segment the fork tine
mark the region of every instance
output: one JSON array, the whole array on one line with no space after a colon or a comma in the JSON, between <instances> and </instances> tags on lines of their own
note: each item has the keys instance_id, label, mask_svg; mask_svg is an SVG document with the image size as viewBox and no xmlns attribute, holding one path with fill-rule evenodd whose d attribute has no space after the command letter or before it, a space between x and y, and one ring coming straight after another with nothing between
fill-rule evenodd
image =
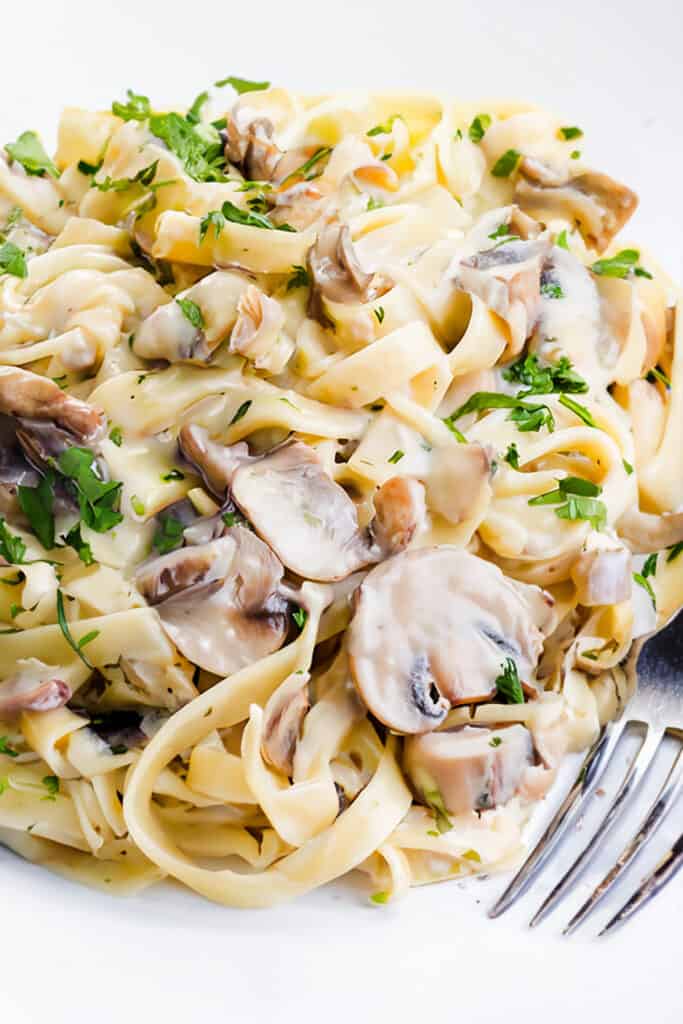
<instances>
[{"instance_id":1,"label":"fork tine","mask_svg":"<svg viewBox=\"0 0 683 1024\"><path fill-rule=\"evenodd\" d=\"M580 771L565 798L529 855L505 890L488 912L489 918L496 918L506 911L530 885L539 872L562 835L578 815L583 804L593 792L601 775L604 766L610 758L623 732L626 723L624 717L616 722L608 723L586 755Z\"/></svg>"},{"instance_id":2,"label":"fork tine","mask_svg":"<svg viewBox=\"0 0 683 1024\"><path fill-rule=\"evenodd\" d=\"M529 923L530 928L537 926L560 900L571 884L597 851L609 828L615 820L628 796L638 787L651 764L659 746L663 734L662 730L652 731L648 728L645 738L636 756L629 766L620 784L616 794L605 816L589 841L569 868L543 901Z\"/></svg>"},{"instance_id":3,"label":"fork tine","mask_svg":"<svg viewBox=\"0 0 683 1024\"><path fill-rule=\"evenodd\" d=\"M568 923L562 934L568 936L591 914L641 850L651 839L681 791L683 784L683 751L679 751L672 765L669 773L661 789L643 821L636 835L620 854L612 868L594 890L591 895Z\"/></svg>"},{"instance_id":4,"label":"fork tine","mask_svg":"<svg viewBox=\"0 0 683 1024\"><path fill-rule=\"evenodd\" d=\"M683 865L683 834L681 834L653 872L644 880L636 891L626 903L606 925L598 935L602 936L609 933L622 925L646 905L676 874Z\"/></svg>"}]
</instances>

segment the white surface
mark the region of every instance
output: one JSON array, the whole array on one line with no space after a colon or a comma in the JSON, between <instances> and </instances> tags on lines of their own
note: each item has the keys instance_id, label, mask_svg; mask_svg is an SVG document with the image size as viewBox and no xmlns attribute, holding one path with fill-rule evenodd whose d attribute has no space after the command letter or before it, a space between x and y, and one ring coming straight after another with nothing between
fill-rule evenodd
<instances>
[{"instance_id":1,"label":"white surface","mask_svg":"<svg viewBox=\"0 0 683 1024\"><path fill-rule=\"evenodd\" d=\"M416 890L397 908L370 909L358 887L342 885L275 912L236 912L212 906L188 894L161 888L122 902L69 885L0 851L0 1003L3 1018L15 1024L194 1022L205 1019L346 1022L424 1020L491 1022L543 1019L558 1023L607 1019L626 1024L650 1017L660 1024L682 1020L683 1000L680 965L683 877L631 925L607 942L559 941L557 916L533 934L522 927L535 903L492 924L483 912L494 890L479 882ZM469 96L512 95L554 108L587 131L584 148L600 167L621 177L641 193L641 206L626 237L655 248L668 270L680 279L683 229L680 194L683 157L680 60L683 49L683 9L679 0L576 0L562 5L552 0L411 0L333 0L239 3L116 0L113 4L35 0L3 9L3 142L27 127L50 132L63 105L106 106L129 85L160 103L189 101L212 80L230 74L263 78L311 92L350 86L448 91ZM570 901L575 909L587 887Z\"/></svg>"}]
</instances>

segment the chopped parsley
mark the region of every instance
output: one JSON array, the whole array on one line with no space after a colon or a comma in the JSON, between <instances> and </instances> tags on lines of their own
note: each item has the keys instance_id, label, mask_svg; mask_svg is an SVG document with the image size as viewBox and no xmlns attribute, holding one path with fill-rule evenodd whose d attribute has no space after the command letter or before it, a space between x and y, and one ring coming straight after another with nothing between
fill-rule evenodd
<instances>
[{"instance_id":1,"label":"chopped parsley","mask_svg":"<svg viewBox=\"0 0 683 1024\"><path fill-rule=\"evenodd\" d=\"M369 212L382 208L385 204L383 200L371 196L368 200L366 209L368 213Z\"/></svg>"},{"instance_id":2,"label":"chopped parsley","mask_svg":"<svg viewBox=\"0 0 683 1024\"><path fill-rule=\"evenodd\" d=\"M568 251L569 249L567 229L563 229L556 238L555 243L558 247L562 248Z\"/></svg>"},{"instance_id":3,"label":"chopped parsley","mask_svg":"<svg viewBox=\"0 0 683 1024\"><path fill-rule=\"evenodd\" d=\"M493 232L488 235L488 238L492 240L497 240L501 239L510 240L515 239L519 236L512 235L510 232L509 224L505 223L501 223Z\"/></svg>"},{"instance_id":4,"label":"chopped parsley","mask_svg":"<svg viewBox=\"0 0 683 1024\"><path fill-rule=\"evenodd\" d=\"M561 299L565 297L563 290L560 284L555 282L547 281L540 285L540 292L542 296L552 299Z\"/></svg>"},{"instance_id":5,"label":"chopped parsley","mask_svg":"<svg viewBox=\"0 0 683 1024\"><path fill-rule=\"evenodd\" d=\"M54 178L58 178L61 174L46 152L37 134L32 131L26 131L20 135L16 141L5 145L5 149L12 161L20 163L29 175L40 176L47 174Z\"/></svg>"},{"instance_id":6,"label":"chopped parsley","mask_svg":"<svg viewBox=\"0 0 683 1024\"><path fill-rule=\"evenodd\" d=\"M634 471L634 468L626 459L622 458L623 467L627 475L632 475Z\"/></svg>"},{"instance_id":7,"label":"chopped parsley","mask_svg":"<svg viewBox=\"0 0 683 1024\"><path fill-rule=\"evenodd\" d=\"M27 276L27 268L25 254L23 250L15 244L9 241L5 241L0 246L0 273L7 273L22 279Z\"/></svg>"},{"instance_id":8,"label":"chopped parsley","mask_svg":"<svg viewBox=\"0 0 683 1024\"><path fill-rule=\"evenodd\" d=\"M495 392L476 392L448 418L453 422L468 413L496 408L506 408L511 410L508 419L516 423L517 429L521 432L538 431L544 425L552 432L555 424L551 411L545 404L532 404L526 403L515 397Z\"/></svg>"},{"instance_id":9,"label":"chopped parsley","mask_svg":"<svg viewBox=\"0 0 683 1024\"><path fill-rule=\"evenodd\" d=\"M667 549L667 555L666 562L669 563L675 561L680 555L683 551L683 540L673 545Z\"/></svg>"},{"instance_id":10,"label":"chopped parsley","mask_svg":"<svg viewBox=\"0 0 683 1024\"><path fill-rule=\"evenodd\" d=\"M454 414L444 418L442 421L449 430L456 438L459 443L468 443L464 434L455 426L454 419Z\"/></svg>"},{"instance_id":11,"label":"chopped parsley","mask_svg":"<svg viewBox=\"0 0 683 1024\"><path fill-rule=\"evenodd\" d=\"M588 385L584 379L572 369L572 364L566 356L562 356L556 364L541 365L536 354L529 354L512 364L502 373L506 381L525 385L526 389L517 393L517 398L523 398L533 394L544 394L568 392L573 393L583 393L588 391Z\"/></svg>"},{"instance_id":12,"label":"chopped parsley","mask_svg":"<svg viewBox=\"0 0 683 1024\"><path fill-rule=\"evenodd\" d=\"M388 903L389 899L389 893L386 891L380 891L373 893L370 897L371 902L377 905L383 905Z\"/></svg>"},{"instance_id":13,"label":"chopped parsley","mask_svg":"<svg viewBox=\"0 0 683 1024\"><path fill-rule=\"evenodd\" d=\"M658 381L663 384L666 389L671 390L671 381L667 374L663 371L659 365L657 365L650 370L646 376L646 379L651 383Z\"/></svg>"},{"instance_id":14,"label":"chopped parsley","mask_svg":"<svg viewBox=\"0 0 683 1024\"><path fill-rule=\"evenodd\" d=\"M295 609L292 615L293 620L299 629L299 630L303 630L305 624L308 617L308 614L305 609L299 607Z\"/></svg>"},{"instance_id":15,"label":"chopped parsley","mask_svg":"<svg viewBox=\"0 0 683 1024\"><path fill-rule=\"evenodd\" d=\"M63 538L65 544L73 548L76 552L80 560L87 566L93 564L94 558L90 544L83 539L81 533L81 523L76 523Z\"/></svg>"},{"instance_id":16,"label":"chopped parsley","mask_svg":"<svg viewBox=\"0 0 683 1024\"><path fill-rule=\"evenodd\" d=\"M586 407L571 399L564 393L560 397L559 402L572 412L588 426L594 428L598 427L592 415Z\"/></svg>"},{"instance_id":17,"label":"chopped parsley","mask_svg":"<svg viewBox=\"0 0 683 1024\"><path fill-rule=\"evenodd\" d=\"M498 676L495 681L497 692L496 696L504 703L513 704L519 704L524 703L524 693L521 683L519 679L517 667L513 659L507 658L501 667L501 672Z\"/></svg>"},{"instance_id":18,"label":"chopped parsley","mask_svg":"<svg viewBox=\"0 0 683 1024\"><path fill-rule=\"evenodd\" d=\"M383 307L379 306L373 310L375 316L379 324L383 323L385 316L385 311Z\"/></svg>"},{"instance_id":19,"label":"chopped parsley","mask_svg":"<svg viewBox=\"0 0 683 1024\"><path fill-rule=\"evenodd\" d=\"M233 511L229 511L222 514L221 519L227 527L231 528L238 525L247 526L247 521L239 512Z\"/></svg>"},{"instance_id":20,"label":"chopped parsley","mask_svg":"<svg viewBox=\"0 0 683 1024\"><path fill-rule=\"evenodd\" d=\"M0 555L8 564L22 564L26 551L26 545L20 537L10 532L3 517L0 517ZM7 583L7 579L1 582Z\"/></svg>"},{"instance_id":21,"label":"chopped parsley","mask_svg":"<svg viewBox=\"0 0 683 1024\"><path fill-rule=\"evenodd\" d=\"M143 121L150 117L151 113L150 101L148 97L143 95L134 93L131 89L127 89L126 94L128 98L127 102L123 103L118 101L113 101L111 109L113 114L125 121L134 120L139 121Z\"/></svg>"},{"instance_id":22,"label":"chopped parsley","mask_svg":"<svg viewBox=\"0 0 683 1024\"><path fill-rule=\"evenodd\" d=\"M166 145L180 160L189 176L197 181L225 181L226 177L224 172L226 164L221 136L213 126L193 124L190 120L175 112L163 114L153 114L149 119L149 127L152 134L163 141Z\"/></svg>"},{"instance_id":23,"label":"chopped parsley","mask_svg":"<svg viewBox=\"0 0 683 1024\"><path fill-rule=\"evenodd\" d=\"M570 158L576 160L580 158L581 156L581 151L579 150L573 150L570 154Z\"/></svg>"},{"instance_id":24,"label":"chopped parsley","mask_svg":"<svg viewBox=\"0 0 683 1024\"><path fill-rule=\"evenodd\" d=\"M18 756L18 752L9 744L7 736L0 736L0 754L2 754L14 758Z\"/></svg>"},{"instance_id":25,"label":"chopped parsley","mask_svg":"<svg viewBox=\"0 0 683 1024\"><path fill-rule=\"evenodd\" d=\"M204 329L205 323L201 309L195 302L187 298L176 299L176 302L180 308L184 316L190 323L194 327L199 330Z\"/></svg>"},{"instance_id":26,"label":"chopped parsley","mask_svg":"<svg viewBox=\"0 0 683 1024\"><path fill-rule=\"evenodd\" d=\"M646 591L651 600L654 609L656 610L657 606L655 593L649 581L644 574L634 572L633 577L634 582L636 583Z\"/></svg>"},{"instance_id":27,"label":"chopped parsley","mask_svg":"<svg viewBox=\"0 0 683 1024\"><path fill-rule=\"evenodd\" d=\"M658 554L656 553L651 553L646 559L642 568L642 576L645 578L656 575Z\"/></svg>"},{"instance_id":28,"label":"chopped parsley","mask_svg":"<svg viewBox=\"0 0 683 1024\"><path fill-rule=\"evenodd\" d=\"M405 452L397 448L393 453L388 459L387 461L392 464L396 464L405 456Z\"/></svg>"},{"instance_id":29,"label":"chopped parsley","mask_svg":"<svg viewBox=\"0 0 683 1024\"><path fill-rule=\"evenodd\" d=\"M625 279L633 273L637 276L652 278L651 274L638 265L640 257L640 251L633 249L625 249L617 253L614 257L601 259L592 264L590 268L593 273L602 276Z\"/></svg>"},{"instance_id":30,"label":"chopped parsley","mask_svg":"<svg viewBox=\"0 0 683 1024\"><path fill-rule=\"evenodd\" d=\"M390 116L386 122L376 125L365 133L369 137L375 137L382 134L387 134L391 133L395 121L401 117L400 113Z\"/></svg>"},{"instance_id":31,"label":"chopped parsley","mask_svg":"<svg viewBox=\"0 0 683 1024\"><path fill-rule=\"evenodd\" d=\"M443 834L448 832L453 828L453 824L448 816L447 809L444 802L443 797L439 789L424 790L424 797L425 801L434 814L437 829L439 834Z\"/></svg>"},{"instance_id":32,"label":"chopped parsley","mask_svg":"<svg viewBox=\"0 0 683 1024\"><path fill-rule=\"evenodd\" d=\"M286 289L288 292L301 287L309 287L311 283L310 275L305 267L300 265L294 265L292 268L292 273L288 279Z\"/></svg>"},{"instance_id":33,"label":"chopped parsley","mask_svg":"<svg viewBox=\"0 0 683 1024\"><path fill-rule=\"evenodd\" d=\"M570 140L582 137L584 132L577 126L567 126L565 127L560 127L559 132L562 137L566 140Z\"/></svg>"},{"instance_id":34,"label":"chopped parsley","mask_svg":"<svg viewBox=\"0 0 683 1024\"><path fill-rule=\"evenodd\" d=\"M55 800L60 790L60 779L55 775L46 775L42 780L42 784L47 790L48 795L42 798L44 800Z\"/></svg>"},{"instance_id":35,"label":"chopped parsley","mask_svg":"<svg viewBox=\"0 0 683 1024\"><path fill-rule=\"evenodd\" d=\"M214 83L215 87L220 88L230 85L239 95L249 92L256 91L262 91L268 89L271 83L268 81L257 82L234 76L229 76Z\"/></svg>"},{"instance_id":36,"label":"chopped parsley","mask_svg":"<svg viewBox=\"0 0 683 1024\"><path fill-rule=\"evenodd\" d=\"M145 187L150 187L154 181L159 163L159 158L150 164L142 168L133 177L125 177L118 179L112 179L108 174L102 181L98 182L94 180L91 183L91 187L103 192L113 191L118 192L126 191L137 185ZM169 184L172 182L166 182L162 183L158 183L157 188L162 184Z\"/></svg>"},{"instance_id":37,"label":"chopped parsley","mask_svg":"<svg viewBox=\"0 0 683 1024\"><path fill-rule=\"evenodd\" d=\"M291 180L295 178L302 177L306 180L310 180L319 175L310 173L319 162L331 154L332 148L328 146L321 147L315 151L313 155L300 166L285 177L280 184L280 190Z\"/></svg>"},{"instance_id":38,"label":"chopped parsley","mask_svg":"<svg viewBox=\"0 0 683 1024\"><path fill-rule=\"evenodd\" d=\"M583 520L590 522L594 529L599 530L603 529L606 523L607 510L603 502L596 499L602 492L602 488L591 481L576 477L567 477L558 481L558 486L555 490L544 493L528 500L528 506L556 505L555 512L559 518L572 521Z\"/></svg>"},{"instance_id":39,"label":"chopped parsley","mask_svg":"<svg viewBox=\"0 0 683 1024\"><path fill-rule=\"evenodd\" d=\"M495 748L499 747L502 743L502 738L499 736L493 736L489 742L489 746Z\"/></svg>"},{"instance_id":40,"label":"chopped parsley","mask_svg":"<svg viewBox=\"0 0 683 1024\"><path fill-rule=\"evenodd\" d=\"M209 100L209 95L208 91L202 91L195 99L186 114L186 120L192 124L199 124L201 121L201 113L203 108Z\"/></svg>"},{"instance_id":41,"label":"chopped parsley","mask_svg":"<svg viewBox=\"0 0 683 1024\"><path fill-rule=\"evenodd\" d=\"M165 554L178 548L183 543L183 533L185 528L182 522L172 515L161 515L153 539L153 547L161 554Z\"/></svg>"},{"instance_id":42,"label":"chopped parsley","mask_svg":"<svg viewBox=\"0 0 683 1024\"><path fill-rule=\"evenodd\" d=\"M515 443L511 443L508 448L503 458L514 470L519 470L519 453Z\"/></svg>"},{"instance_id":43,"label":"chopped parsley","mask_svg":"<svg viewBox=\"0 0 683 1024\"><path fill-rule=\"evenodd\" d=\"M474 143L478 143L481 141L492 122L490 115L484 113L476 116L471 123L468 130L469 139Z\"/></svg>"},{"instance_id":44,"label":"chopped parsley","mask_svg":"<svg viewBox=\"0 0 683 1024\"><path fill-rule=\"evenodd\" d=\"M82 649L99 635L99 630L94 630L86 634L77 642L71 633L64 610L64 600L62 591L58 588L56 594L56 602L58 623L63 636L68 645L91 671L94 667L84 654Z\"/></svg>"},{"instance_id":45,"label":"chopped parsley","mask_svg":"<svg viewBox=\"0 0 683 1024\"><path fill-rule=\"evenodd\" d=\"M491 174L496 177L503 178L509 177L516 169L522 155L516 150L511 148L502 154L496 162L491 170Z\"/></svg>"},{"instance_id":46,"label":"chopped parsley","mask_svg":"<svg viewBox=\"0 0 683 1024\"><path fill-rule=\"evenodd\" d=\"M245 416L249 409L253 401L249 399L242 403L237 410L233 416L229 424L231 426L235 424Z\"/></svg>"},{"instance_id":47,"label":"chopped parsley","mask_svg":"<svg viewBox=\"0 0 683 1024\"><path fill-rule=\"evenodd\" d=\"M139 516L144 516L146 512L146 508L144 503L135 494L130 497L130 503L132 507L134 512Z\"/></svg>"},{"instance_id":48,"label":"chopped parsley","mask_svg":"<svg viewBox=\"0 0 683 1024\"><path fill-rule=\"evenodd\" d=\"M53 509L54 501L54 474L52 470L48 470L35 488L21 485L17 489L17 495L20 506L27 518L33 532L46 550L52 549L55 544L55 526Z\"/></svg>"},{"instance_id":49,"label":"chopped parsley","mask_svg":"<svg viewBox=\"0 0 683 1024\"><path fill-rule=\"evenodd\" d=\"M123 441L122 430L120 426L116 426L112 428L109 434L109 438L117 447L121 446Z\"/></svg>"},{"instance_id":50,"label":"chopped parsley","mask_svg":"<svg viewBox=\"0 0 683 1024\"><path fill-rule=\"evenodd\" d=\"M88 448L73 447L60 454L57 465L59 472L69 481L69 485L78 500L81 520L89 527L99 533L107 532L123 520L123 516L118 510L118 505L122 483L117 481L105 481L100 478L93 467L95 456Z\"/></svg>"},{"instance_id":51,"label":"chopped parsley","mask_svg":"<svg viewBox=\"0 0 683 1024\"><path fill-rule=\"evenodd\" d=\"M169 482L174 481L181 480L185 479L185 474L176 468L174 468L168 472L161 475L162 482Z\"/></svg>"},{"instance_id":52,"label":"chopped parsley","mask_svg":"<svg viewBox=\"0 0 683 1024\"><path fill-rule=\"evenodd\" d=\"M211 211L200 220L199 237L200 245L207 234L209 229L213 224L216 240L220 235L227 221L245 226L273 230L293 231L292 227L286 224L275 226L270 220L267 214L253 210L245 211L236 206L231 201L226 201L220 210Z\"/></svg>"}]
</instances>

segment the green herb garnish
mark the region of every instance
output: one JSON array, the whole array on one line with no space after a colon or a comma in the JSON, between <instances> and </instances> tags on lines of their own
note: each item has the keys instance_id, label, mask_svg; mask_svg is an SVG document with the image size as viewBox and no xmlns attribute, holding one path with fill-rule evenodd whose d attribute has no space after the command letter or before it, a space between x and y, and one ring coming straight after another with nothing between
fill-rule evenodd
<instances>
[{"instance_id":1,"label":"green herb garnish","mask_svg":"<svg viewBox=\"0 0 683 1024\"><path fill-rule=\"evenodd\" d=\"M214 83L215 87L221 88L229 84L239 95L253 91L260 91L268 89L271 83L267 81L257 82L234 76L229 76Z\"/></svg>"},{"instance_id":2,"label":"green herb garnish","mask_svg":"<svg viewBox=\"0 0 683 1024\"><path fill-rule=\"evenodd\" d=\"M0 754L2 754L14 758L18 756L18 752L9 744L7 736L0 736Z\"/></svg>"},{"instance_id":3,"label":"green herb garnish","mask_svg":"<svg viewBox=\"0 0 683 1024\"><path fill-rule=\"evenodd\" d=\"M453 828L453 824L448 815L442 795L439 789L424 790L424 797L425 801L434 814L437 829L439 834L445 834Z\"/></svg>"},{"instance_id":4,"label":"green herb garnish","mask_svg":"<svg viewBox=\"0 0 683 1024\"><path fill-rule=\"evenodd\" d=\"M305 624L308 616L308 614L305 609L299 607L295 609L292 615L293 620L299 629L299 630L303 630Z\"/></svg>"},{"instance_id":5,"label":"green herb garnish","mask_svg":"<svg viewBox=\"0 0 683 1024\"><path fill-rule=\"evenodd\" d=\"M567 477L558 481L558 488L540 495L528 500L529 506L556 505L555 513L559 518L573 521L582 520L590 522L594 529L599 530L603 529L606 523L607 509L603 502L596 500L602 491L601 487L588 480L576 477Z\"/></svg>"},{"instance_id":6,"label":"green herb garnish","mask_svg":"<svg viewBox=\"0 0 683 1024\"><path fill-rule=\"evenodd\" d=\"M309 287L311 282L309 274L305 266L295 265L292 268L292 273L288 279L286 289L288 292L301 287Z\"/></svg>"},{"instance_id":7,"label":"green herb garnish","mask_svg":"<svg viewBox=\"0 0 683 1024\"><path fill-rule=\"evenodd\" d=\"M597 425L592 415L586 407L568 397L566 393L562 393L559 400L560 404L571 411L589 427L597 428Z\"/></svg>"},{"instance_id":8,"label":"green herb garnish","mask_svg":"<svg viewBox=\"0 0 683 1024\"><path fill-rule=\"evenodd\" d=\"M116 426L112 428L109 434L109 439L118 447L122 446L123 439L122 430L120 426Z\"/></svg>"},{"instance_id":9,"label":"green herb garnish","mask_svg":"<svg viewBox=\"0 0 683 1024\"><path fill-rule=\"evenodd\" d=\"M644 574L638 573L633 573L633 580L646 591L650 598L654 609L656 610L657 606L655 593L649 581Z\"/></svg>"},{"instance_id":10,"label":"green herb garnish","mask_svg":"<svg viewBox=\"0 0 683 1024\"><path fill-rule=\"evenodd\" d=\"M37 134L32 131L26 131L20 135L14 143L6 144L5 149L12 160L21 164L29 175L42 176L46 174L57 179L61 174L46 152Z\"/></svg>"},{"instance_id":11,"label":"green herb garnish","mask_svg":"<svg viewBox=\"0 0 683 1024\"><path fill-rule=\"evenodd\" d=\"M518 671L515 663L512 658L507 658L501 667L502 671L498 676L495 681L497 692L496 696L505 703L512 704L519 704L524 703L524 692L518 675Z\"/></svg>"},{"instance_id":12,"label":"green herb garnish","mask_svg":"<svg viewBox=\"0 0 683 1024\"><path fill-rule=\"evenodd\" d=\"M181 480L185 479L185 474L176 468L173 469L161 475L162 482L169 482L174 481Z\"/></svg>"},{"instance_id":13,"label":"green herb garnish","mask_svg":"<svg viewBox=\"0 0 683 1024\"><path fill-rule=\"evenodd\" d=\"M17 535L12 534L9 530L3 517L0 517L0 555L8 564L20 564L24 561L24 557L26 552L26 546L22 539ZM3 583L7 583L7 580L2 580Z\"/></svg>"},{"instance_id":14,"label":"green herb garnish","mask_svg":"<svg viewBox=\"0 0 683 1024\"><path fill-rule=\"evenodd\" d=\"M54 501L54 474L52 470L48 470L35 488L22 485L17 488L17 495L20 506L27 518L33 532L46 550L52 549L55 544L55 526L53 509Z\"/></svg>"},{"instance_id":15,"label":"green herb garnish","mask_svg":"<svg viewBox=\"0 0 683 1024\"><path fill-rule=\"evenodd\" d=\"M675 561L680 555L683 551L683 541L678 542L667 549L667 555L666 562L669 563Z\"/></svg>"},{"instance_id":16,"label":"green herb garnish","mask_svg":"<svg viewBox=\"0 0 683 1024\"><path fill-rule=\"evenodd\" d=\"M388 459L387 461L392 464L396 464L405 456L405 452L397 448L393 453Z\"/></svg>"},{"instance_id":17,"label":"green herb garnish","mask_svg":"<svg viewBox=\"0 0 683 1024\"><path fill-rule=\"evenodd\" d=\"M519 453L515 443L511 443L508 448L503 458L514 470L519 470Z\"/></svg>"},{"instance_id":18,"label":"green herb garnish","mask_svg":"<svg viewBox=\"0 0 683 1024\"><path fill-rule=\"evenodd\" d=\"M379 324L383 323L385 315L385 311L383 307L379 306L373 310L375 316Z\"/></svg>"},{"instance_id":19,"label":"green herb garnish","mask_svg":"<svg viewBox=\"0 0 683 1024\"><path fill-rule=\"evenodd\" d=\"M95 639L99 634L99 630L94 630L88 633L78 641L75 640L70 631L68 623L65 615L63 593L58 587L56 594L56 603L58 623L63 636L66 642L90 670L94 670L94 667L84 654L82 648Z\"/></svg>"},{"instance_id":20,"label":"green herb garnish","mask_svg":"<svg viewBox=\"0 0 683 1024\"><path fill-rule=\"evenodd\" d=\"M70 481L70 485L78 499L81 519L88 527L99 533L107 532L123 520L123 515L117 510L122 483L115 481L104 481L98 476L93 467L95 456L89 449L73 447L60 454L57 465L60 473Z\"/></svg>"},{"instance_id":21,"label":"green herb garnish","mask_svg":"<svg viewBox=\"0 0 683 1024\"><path fill-rule=\"evenodd\" d=\"M249 409L252 403L252 400L247 400L241 404L235 413L231 420L229 424L231 426L235 424L245 416Z\"/></svg>"},{"instance_id":22,"label":"green herb garnish","mask_svg":"<svg viewBox=\"0 0 683 1024\"><path fill-rule=\"evenodd\" d=\"M492 122L490 115L484 113L476 116L471 123L468 130L469 137L472 142L477 143L481 141Z\"/></svg>"},{"instance_id":23,"label":"green herb garnish","mask_svg":"<svg viewBox=\"0 0 683 1024\"><path fill-rule=\"evenodd\" d=\"M516 169L522 155L515 149L509 149L502 154L496 162L491 170L491 174L496 177L503 178L509 177Z\"/></svg>"},{"instance_id":24,"label":"green herb garnish","mask_svg":"<svg viewBox=\"0 0 683 1024\"><path fill-rule=\"evenodd\" d=\"M555 243L558 247L562 248L568 251L569 249L567 229L563 229L556 238Z\"/></svg>"},{"instance_id":25,"label":"green herb garnish","mask_svg":"<svg viewBox=\"0 0 683 1024\"><path fill-rule=\"evenodd\" d=\"M204 329L205 324L202 312L199 306L193 301L187 298L175 299L184 316L190 323L194 327L199 330Z\"/></svg>"},{"instance_id":26,"label":"green herb garnish","mask_svg":"<svg viewBox=\"0 0 683 1024\"><path fill-rule=\"evenodd\" d=\"M540 287L540 292L544 297L554 299L561 299L565 297L563 290L560 284L555 282L544 282Z\"/></svg>"},{"instance_id":27,"label":"green herb garnish","mask_svg":"<svg viewBox=\"0 0 683 1024\"><path fill-rule=\"evenodd\" d=\"M21 248L12 242L6 241L0 245L0 273L7 273L22 279L27 276L27 268L25 254Z\"/></svg>"},{"instance_id":28,"label":"green herb garnish","mask_svg":"<svg viewBox=\"0 0 683 1024\"><path fill-rule=\"evenodd\" d=\"M77 553L79 558L84 564L89 566L94 563L94 558L90 544L83 540L81 533L81 523L76 523L63 538L65 544L73 548Z\"/></svg>"},{"instance_id":29,"label":"green herb garnish","mask_svg":"<svg viewBox=\"0 0 683 1024\"><path fill-rule=\"evenodd\" d=\"M183 541L183 533L185 528L182 522L175 517L170 515L161 515L153 539L153 547L161 554L165 554L179 547Z\"/></svg>"},{"instance_id":30,"label":"green herb garnish","mask_svg":"<svg viewBox=\"0 0 683 1024\"><path fill-rule=\"evenodd\" d=\"M142 94L136 94L131 90L127 88L126 93L128 100L125 104L115 100L112 104L112 113L125 121L133 120L140 121L145 121L151 114L150 99Z\"/></svg>"},{"instance_id":31,"label":"green herb garnish","mask_svg":"<svg viewBox=\"0 0 683 1024\"><path fill-rule=\"evenodd\" d=\"M640 255L639 251L634 249L627 249L619 251L614 257L601 259L592 264L590 268L592 272L600 276L614 277L623 279L634 273L638 276L643 276L651 278L650 274L641 267L637 266Z\"/></svg>"},{"instance_id":32,"label":"green herb garnish","mask_svg":"<svg viewBox=\"0 0 683 1024\"><path fill-rule=\"evenodd\" d=\"M378 124L366 132L367 137L375 137L382 134L387 134L391 133L394 122L402 116L399 114L394 114L387 121L382 124Z\"/></svg>"},{"instance_id":33,"label":"green herb garnish","mask_svg":"<svg viewBox=\"0 0 683 1024\"><path fill-rule=\"evenodd\" d=\"M545 404L528 404L515 397L495 392L476 392L458 409L449 418L454 421L471 412L480 411L496 408L506 408L511 410L508 419L515 422L520 432L538 431L542 426L546 426L551 433L554 429L554 419L550 409Z\"/></svg>"},{"instance_id":34,"label":"green herb garnish","mask_svg":"<svg viewBox=\"0 0 683 1024\"><path fill-rule=\"evenodd\" d=\"M562 356L556 364L541 365L536 354L528 354L503 371L504 380L525 385L526 389L517 393L516 397L521 399L533 394L544 394L568 392L573 393L583 393L588 391L588 385L584 379L572 369L572 364L566 356Z\"/></svg>"},{"instance_id":35,"label":"green herb garnish","mask_svg":"<svg viewBox=\"0 0 683 1024\"><path fill-rule=\"evenodd\" d=\"M583 132L578 126L567 126L565 127L560 127L559 132L565 140L570 140L581 137L583 136Z\"/></svg>"}]
</instances>

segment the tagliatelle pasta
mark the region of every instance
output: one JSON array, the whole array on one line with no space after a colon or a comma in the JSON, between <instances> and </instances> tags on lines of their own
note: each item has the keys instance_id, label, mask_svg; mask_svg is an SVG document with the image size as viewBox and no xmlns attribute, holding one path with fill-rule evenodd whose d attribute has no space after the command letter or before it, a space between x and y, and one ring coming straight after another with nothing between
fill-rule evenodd
<instances>
[{"instance_id":1,"label":"tagliatelle pasta","mask_svg":"<svg viewBox=\"0 0 683 1024\"><path fill-rule=\"evenodd\" d=\"M651 256L615 239L638 202L631 190L584 162L581 130L537 109L503 103L478 107L443 97L351 92L313 98L230 78L231 101L201 95L185 113L160 111L132 91L109 112L64 111L53 160L31 130L6 145L0 164L0 706L0 841L32 861L88 884L131 893L168 875L223 905L258 908L294 898L357 868L369 875L375 904L396 899L414 885L510 867L521 854L528 815L548 791L565 753L586 748L631 696L638 645L683 605L683 465L681 461L683 358L679 292Z\"/></svg>"}]
</instances>

